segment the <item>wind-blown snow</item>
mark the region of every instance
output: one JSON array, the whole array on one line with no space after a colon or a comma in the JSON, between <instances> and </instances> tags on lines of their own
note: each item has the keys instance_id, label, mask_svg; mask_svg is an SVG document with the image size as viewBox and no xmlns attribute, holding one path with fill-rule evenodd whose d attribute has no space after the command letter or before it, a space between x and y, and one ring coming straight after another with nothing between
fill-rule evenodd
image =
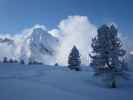
<instances>
[{"instance_id":1,"label":"wind-blown snow","mask_svg":"<svg viewBox=\"0 0 133 100\"><path fill-rule=\"evenodd\" d=\"M77 49L78 48L81 55L81 58L82 64L87 64L89 63L89 59L88 54L91 49L91 41L92 39L96 34L97 33L95 25L92 24L86 16L69 16L69 17L61 21L58 26L58 29L54 29L52 32L52 34L53 34L55 30L55 35L58 35L57 31L60 32L60 38L59 36L61 43L57 53L57 62L59 62L61 64L67 64L67 62L68 56L73 46L76 45Z\"/></svg>"}]
</instances>

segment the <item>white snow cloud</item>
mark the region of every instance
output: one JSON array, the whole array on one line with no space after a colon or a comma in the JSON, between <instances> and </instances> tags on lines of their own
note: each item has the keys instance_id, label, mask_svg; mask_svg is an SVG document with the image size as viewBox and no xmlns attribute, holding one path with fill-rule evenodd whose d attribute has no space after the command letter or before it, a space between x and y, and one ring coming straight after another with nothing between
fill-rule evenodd
<instances>
[{"instance_id":1,"label":"white snow cloud","mask_svg":"<svg viewBox=\"0 0 133 100\"><path fill-rule=\"evenodd\" d=\"M61 35L59 30L57 29L51 29L53 30L47 31L53 36L59 38Z\"/></svg>"},{"instance_id":2,"label":"white snow cloud","mask_svg":"<svg viewBox=\"0 0 133 100\"><path fill-rule=\"evenodd\" d=\"M88 52L92 49L91 48L90 46L92 37L94 37L96 34L96 29L95 25L92 24L86 16L70 16L65 19L61 21L60 22L58 26L58 29L55 29L59 31L58 32L60 32L60 41L61 43L59 48L58 49L57 58L57 62L61 64L67 64L68 56L73 46L76 45L80 52L83 65L84 64L88 64L89 62ZM57 34L56 32L58 31L56 31L55 34Z\"/></svg>"}]
</instances>

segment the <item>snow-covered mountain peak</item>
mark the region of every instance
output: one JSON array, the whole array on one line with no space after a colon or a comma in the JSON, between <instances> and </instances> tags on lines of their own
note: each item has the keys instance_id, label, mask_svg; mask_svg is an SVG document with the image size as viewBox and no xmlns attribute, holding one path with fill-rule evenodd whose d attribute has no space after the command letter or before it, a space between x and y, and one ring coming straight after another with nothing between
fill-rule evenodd
<instances>
[{"instance_id":1,"label":"snow-covered mountain peak","mask_svg":"<svg viewBox=\"0 0 133 100\"><path fill-rule=\"evenodd\" d=\"M56 49L59 45L58 39L50 34L46 29L44 26L43 26L36 25L32 27L32 28L24 30L25 31L21 34L17 36L16 35L11 37L0 38L0 46L2 49L0 51L2 54L0 56L1 61L4 57L10 58L8 59L13 58L19 61L23 59L26 63L31 62L38 61L36 62L41 62L47 64L53 64L55 60Z\"/></svg>"},{"instance_id":2,"label":"snow-covered mountain peak","mask_svg":"<svg viewBox=\"0 0 133 100\"><path fill-rule=\"evenodd\" d=\"M54 37L50 34L49 34L47 30L41 27L35 27L31 29L29 29L29 32L28 30L26 34L25 32L24 40L22 46L23 44L21 51L22 51L24 52L20 55L22 56L21 58L25 59L25 57L26 56L27 59L28 57L28 60L32 61L36 61L45 63L49 64L48 61L48 59L55 58L52 56L55 56L57 45L58 47L58 39ZM51 60L51 62L53 61L55 60ZM29 53L26 53L27 51ZM24 54L28 54L26 55Z\"/></svg>"},{"instance_id":3,"label":"snow-covered mountain peak","mask_svg":"<svg viewBox=\"0 0 133 100\"><path fill-rule=\"evenodd\" d=\"M55 40L55 37L54 37L45 30L42 28L34 28L31 33L30 36L34 38L34 39L38 39L35 41L40 41L48 39L53 39L54 38Z\"/></svg>"}]
</instances>

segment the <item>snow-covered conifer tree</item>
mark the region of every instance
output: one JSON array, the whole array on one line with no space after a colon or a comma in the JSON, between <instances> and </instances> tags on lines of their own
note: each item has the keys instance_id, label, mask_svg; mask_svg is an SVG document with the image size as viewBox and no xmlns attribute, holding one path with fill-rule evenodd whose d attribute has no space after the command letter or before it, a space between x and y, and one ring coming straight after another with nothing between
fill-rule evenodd
<instances>
[{"instance_id":1,"label":"snow-covered conifer tree","mask_svg":"<svg viewBox=\"0 0 133 100\"><path fill-rule=\"evenodd\" d=\"M22 58L20 61L20 64L25 64L24 60Z\"/></svg>"},{"instance_id":2,"label":"snow-covered conifer tree","mask_svg":"<svg viewBox=\"0 0 133 100\"><path fill-rule=\"evenodd\" d=\"M104 79L104 81L108 83L112 88L116 88L116 85L118 78L126 78L126 74L125 73L127 65L126 67L124 61L124 56L126 53L126 51L122 49L122 43L118 37L118 32L114 25L109 26L105 25L102 25L97 31L98 33L96 37L92 39L92 45L93 51L91 55L90 56L92 59L91 65L95 72L95 75L100 76Z\"/></svg>"},{"instance_id":3,"label":"snow-covered conifer tree","mask_svg":"<svg viewBox=\"0 0 133 100\"><path fill-rule=\"evenodd\" d=\"M4 57L3 59L3 63L7 63L8 62L7 57Z\"/></svg>"},{"instance_id":4,"label":"snow-covered conifer tree","mask_svg":"<svg viewBox=\"0 0 133 100\"><path fill-rule=\"evenodd\" d=\"M77 71L81 70L80 69L81 60L80 59L80 55L78 50L75 45L72 49L71 53L69 55L68 62L69 66L67 66L71 69L75 69Z\"/></svg>"}]
</instances>

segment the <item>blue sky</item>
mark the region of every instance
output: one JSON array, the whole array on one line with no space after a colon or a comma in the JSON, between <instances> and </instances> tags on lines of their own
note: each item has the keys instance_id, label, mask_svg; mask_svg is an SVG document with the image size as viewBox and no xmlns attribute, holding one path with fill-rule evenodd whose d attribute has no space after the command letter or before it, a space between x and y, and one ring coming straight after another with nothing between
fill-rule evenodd
<instances>
[{"instance_id":1,"label":"blue sky","mask_svg":"<svg viewBox=\"0 0 133 100\"><path fill-rule=\"evenodd\" d=\"M33 26L35 24L42 24L46 25L49 29L56 28L58 24L60 21L68 16L73 15L80 15L87 16L91 22L97 26L106 23L114 22L118 25L120 32L124 33L126 35L132 35L133 37L133 27L132 29L133 23L133 0L0 0L0 33L6 32L7 33L17 33L21 30L25 28Z\"/></svg>"}]
</instances>

